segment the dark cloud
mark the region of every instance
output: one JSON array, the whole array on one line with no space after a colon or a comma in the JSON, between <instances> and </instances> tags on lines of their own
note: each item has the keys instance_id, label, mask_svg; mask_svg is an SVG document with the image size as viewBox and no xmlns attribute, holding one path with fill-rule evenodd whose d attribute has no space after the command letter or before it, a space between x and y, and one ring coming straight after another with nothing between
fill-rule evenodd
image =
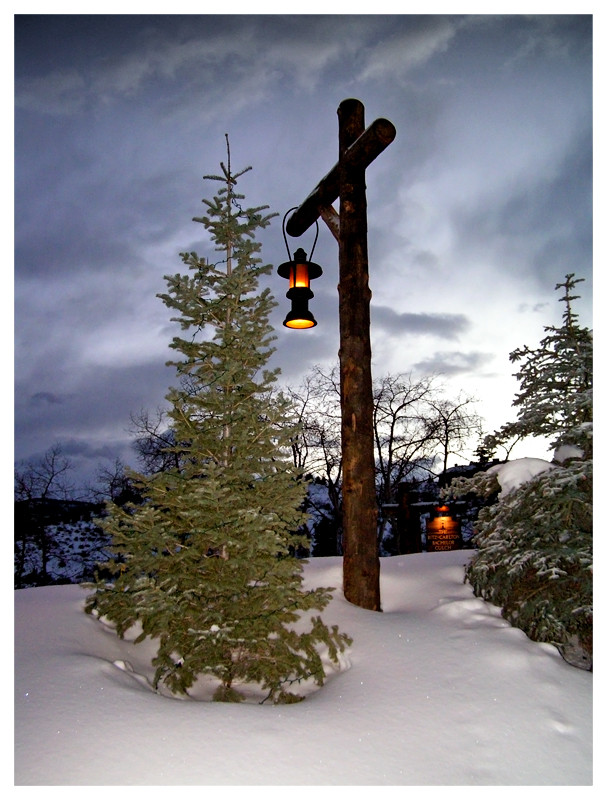
<instances>
[{"instance_id":1,"label":"dark cloud","mask_svg":"<svg viewBox=\"0 0 607 800\"><path fill-rule=\"evenodd\" d=\"M42 391L36 393L31 396L30 401L32 404L38 406L43 405L53 405L65 403L65 398L51 392L46 392Z\"/></svg>"},{"instance_id":2,"label":"dark cloud","mask_svg":"<svg viewBox=\"0 0 607 800\"><path fill-rule=\"evenodd\" d=\"M531 306L527 303L523 303L518 306L517 311L521 313L525 313L529 311L533 313L540 313L544 311L548 307L548 303L538 303Z\"/></svg>"},{"instance_id":3,"label":"dark cloud","mask_svg":"<svg viewBox=\"0 0 607 800\"><path fill-rule=\"evenodd\" d=\"M479 352L441 351L434 353L432 357L417 362L413 368L423 374L438 374L448 376L462 375L476 373L483 378L484 369L494 358L493 354Z\"/></svg>"},{"instance_id":4,"label":"dark cloud","mask_svg":"<svg viewBox=\"0 0 607 800\"><path fill-rule=\"evenodd\" d=\"M372 310L372 323L392 335L412 335L431 336L448 339L458 339L460 335L469 329L471 325L470 321L464 314L438 313L399 313L388 307L373 305Z\"/></svg>"},{"instance_id":5,"label":"dark cloud","mask_svg":"<svg viewBox=\"0 0 607 800\"><path fill-rule=\"evenodd\" d=\"M112 471L117 460L133 469L137 469L138 465L135 451L133 447L132 439L128 438L118 439L107 438L101 446L95 446L84 440L65 438L53 441L49 445L38 450L31 449L26 458L16 460L16 465L18 469L40 462L50 448L57 448L69 466L68 470L65 474L66 483L72 486L69 494L76 499L88 497L91 489L100 489L100 474L105 470Z\"/></svg>"},{"instance_id":6,"label":"dark cloud","mask_svg":"<svg viewBox=\"0 0 607 800\"><path fill-rule=\"evenodd\" d=\"M127 467L135 470L139 466L136 453L134 449L132 436L112 439L97 445L85 440L67 438L60 441L59 445L65 458L71 462L78 474L86 473L89 486L93 486L100 470L107 468L118 459Z\"/></svg>"},{"instance_id":7,"label":"dark cloud","mask_svg":"<svg viewBox=\"0 0 607 800\"><path fill-rule=\"evenodd\" d=\"M27 395L27 385L18 380L16 387L15 414L15 455L17 459L27 459L31 453L43 452L56 442L79 442L80 452L103 452L107 441L129 440L130 417L137 414L143 409L153 409L164 404L164 398L175 377L174 370L167 368L160 359L156 363L110 368L86 369L72 376L69 394L61 395L53 390L42 389L34 394L37 399L33 402ZM54 377L58 385L65 381L65 373L61 371Z\"/></svg>"}]
</instances>

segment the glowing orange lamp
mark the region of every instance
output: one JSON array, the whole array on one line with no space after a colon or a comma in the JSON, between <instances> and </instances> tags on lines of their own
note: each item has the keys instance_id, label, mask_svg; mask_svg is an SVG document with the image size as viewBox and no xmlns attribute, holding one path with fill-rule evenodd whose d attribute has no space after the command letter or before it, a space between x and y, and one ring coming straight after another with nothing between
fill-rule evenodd
<instances>
[{"instance_id":1,"label":"glowing orange lamp","mask_svg":"<svg viewBox=\"0 0 607 800\"><path fill-rule=\"evenodd\" d=\"M304 329L314 327L317 323L314 317L308 308L308 302L314 295L310 288L310 281L321 276L323 270L319 265L307 260L305 251L300 247L294 254L294 259L280 265L277 270L278 274L289 281L289 289L285 296L292 301L292 309L287 315L283 323L286 327L294 329Z\"/></svg>"}]
</instances>

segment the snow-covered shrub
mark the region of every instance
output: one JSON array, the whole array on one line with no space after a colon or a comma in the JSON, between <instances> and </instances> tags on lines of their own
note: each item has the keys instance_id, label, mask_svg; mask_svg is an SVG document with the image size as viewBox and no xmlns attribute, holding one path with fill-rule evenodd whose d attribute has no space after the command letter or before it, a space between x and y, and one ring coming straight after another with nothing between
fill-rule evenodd
<instances>
[{"instance_id":1,"label":"snow-covered shrub","mask_svg":"<svg viewBox=\"0 0 607 800\"><path fill-rule=\"evenodd\" d=\"M467 569L466 577L477 595L502 608L502 615L534 640L555 644L569 663L587 669L592 667L592 460L572 460L563 465L555 465L508 492L495 504L481 509L477 523L475 540L478 550ZM499 480L499 473L483 473L466 482L466 489L481 493L494 491Z\"/></svg>"},{"instance_id":2,"label":"snow-covered shrub","mask_svg":"<svg viewBox=\"0 0 607 800\"><path fill-rule=\"evenodd\" d=\"M573 290L578 281L570 274L556 288L565 288L563 323L560 327L545 327L546 335L535 350L526 346L510 353L511 362L522 361L516 376L522 388L512 405L518 408L518 420L506 425L492 437L497 441L505 441L511 437L550 436L555 453L553 463L535 459L523 459L493 467L471 480L454 482L449 490L456 495L472 491L485 497L500 488L498 502L479 512L475 542L479 550L469 565L466 575L476 594L502 607L504 616L533 639L556 644L565 659L576 666L590 669L592 664L592 384L593 346L592 331L579 325L572 310Z\"/></svg>"}]
</instances>

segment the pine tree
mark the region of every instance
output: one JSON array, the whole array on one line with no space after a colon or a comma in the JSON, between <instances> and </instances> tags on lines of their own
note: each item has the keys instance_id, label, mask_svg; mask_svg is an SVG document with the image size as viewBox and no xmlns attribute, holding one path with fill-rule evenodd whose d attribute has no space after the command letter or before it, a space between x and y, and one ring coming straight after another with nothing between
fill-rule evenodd
<instances>
[{"instance_id":1,"label":"pine tree","mask_svg":"<svg viewBox=\"0 0 607 800\"><path fill-rule=\"evenodd\" d=\"M533 639L556 644L566 661L587 670L592 667L593 595L592 560L592 332L579 326L571 304L577 297L571 293L578 281L571 273L557 289L565 287L563 324L560 328L548 327L539 347L516 349L510 356L511 360L523 362L517 375L521 389L513 403L519 410L517 421L503 427L495 436L498 443L514 436L552 436L559 460L549 469L480 511L474 540L478 549L468 566L466 576L476 594L501 607L504 616ZM470 491L487 498L500 489L494 473L488 472L451 484L450 493L460 496Z\"/></svg>"},{"instance_id":2,"label":"pine tree","mask_svg":"<svg viewBox=\"0 0 607 800\"><path fill-rule=\"evenodd\" d=\"M237 685L254 684L273 702L293 701L288 685L311 678L321 686L326 675L318 647L326 647L333 662L351 640L334 626L330 631L319 618L304 613L326 607L331 589L303 590L302 562L292 556L303 539L294 533L306 522L301 509L306 487L289 463L288 446L293 433L288 404L274 386L278 372L265 369L274 336L268 318L274 302L268 289L259 292L259 277L271 271L271 265L261 266L255 232L268 226L271 216L263 213L267 207L243 208L235 186L245 170L232 174L228 140L228 158L220 176L204 176L223 185L211 200L204 200L208 213L194 220L203 223L221 257L213 264L191 251L180 254L189 272L166 277L168 293L159 295L188 335L174 337L171 346L181 357L168 363L175 367L181 382L167 396L178 466L149 476L135 476L145 503L124 508L113 505L103 525L113 538L114 558L104 566L112 572L111 584L98 581L85 609L111 621L120 637L137 622L143 630L137 641L148 636L158 640L154 686L162 684L175 693L187 693L200 675L216 679L215 700L242 700ZM301 632L306 619L310 629Z\"/></svg>"},{"instance_id":3,"label":"pine tree","mask_svg":"<svg viewBox=\"0 0 607 800\"><path fill-rule=\"evenodd\" d=\"M578 446L589 458L592 453L592 398L593 352L592 331L578 325L578 316L572 311L572 302L580 297L571 293L575 286L584 279L575 279L574 274L567 274L564 283L556 284L556 289L565 288L565 294L559 301L565 303L562 326L545 326L546 336L541 340L538 348L532 349L526 346L515 350L509 355L512 362L521 362L521 367L515 375L520 384L520 391L516 396L512 406L519 409L517 421L503 427L497 435L498 441L518 436L542 436L555 437L551 443L554 448L567 444Z\"/></svg>"}]
</instances>

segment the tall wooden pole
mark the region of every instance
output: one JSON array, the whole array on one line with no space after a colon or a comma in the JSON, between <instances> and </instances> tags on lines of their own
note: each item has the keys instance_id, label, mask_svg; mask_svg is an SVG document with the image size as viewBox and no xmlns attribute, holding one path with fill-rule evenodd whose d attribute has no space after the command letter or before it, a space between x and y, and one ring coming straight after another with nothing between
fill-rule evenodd
<instances>
[{"instance_id":1,"label":"tall wooden pole","mask_svg":"<svg viewBox=\"0 0 607 800\"><path fill-rule=\"evenodd\" d=\"M338 109L339 133L339 159L337 164L322 180L288 220L285 230L292 236L299 236L321 216L339 243L340 390L341 394L342 436L343 567L344 594L347 600L365 609L380 611L380 567L377 537L377 509L375 491L375 479L370 331L370 291L368 278L367 217L365 168L393 141L396 131L392 123L380 118L364 130L364 106L359 100L343 100ZM340 200L339 216L330 205L338 196Z\"/></svg>"},{"instance_id":2,"label":"tall wooden pole","mask_svg":"<svg viewBox=\"0 0 607 800\"><path fill-rule=\"evenodd\" d=\"M377 512L375 484L370 328L370 292L368 274L366 185L364 167L354 165L346 166L344 153L364 131L364 106L357 100L344 100L338 108L340 161L339 262L340 378L342 422L342 495L344 526L343 557L344 594L347 600L366 609L380 611L380 567L377 538Z\"/></svg>"}]
</instances>

